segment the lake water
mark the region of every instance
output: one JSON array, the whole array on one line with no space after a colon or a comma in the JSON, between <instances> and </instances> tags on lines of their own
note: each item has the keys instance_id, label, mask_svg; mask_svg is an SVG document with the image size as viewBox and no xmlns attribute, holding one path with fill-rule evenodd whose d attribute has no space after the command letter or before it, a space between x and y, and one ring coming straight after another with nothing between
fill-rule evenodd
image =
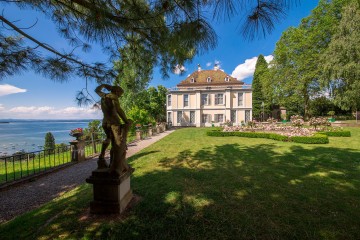
<instances>
[{"instance_id":1,"label":"lake water","mask_svg":"<svg viewBox=\"0 0 360 240\"><path fill-rule=\"evenodd\" d=\"M75 139L69 135L70 129L81 128L86 128L91 120L0 120L0 122L8 121L9 123L0 123L0 155L9 155L15 152L23 149L26 151L36 151L40 149L39 146L43 146L45 141L45 136L47 132L51 132L54 136L56 144L63 143L69 144L68 142Z\"/></svg>"}]
</instances>

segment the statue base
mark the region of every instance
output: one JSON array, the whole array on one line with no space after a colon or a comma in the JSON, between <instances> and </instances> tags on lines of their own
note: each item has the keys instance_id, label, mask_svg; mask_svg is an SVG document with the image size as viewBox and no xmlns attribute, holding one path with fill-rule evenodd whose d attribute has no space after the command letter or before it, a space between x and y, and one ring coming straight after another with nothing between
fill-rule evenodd
<instances>
[{"instance_id":1,"label":"statue base","mask_svg":"<svg viewBox=\"0 0 360 240\"><path fill-rule=\"evenodd\" d=\"M94 200L90 204L90 212L96 214L110 214L114 213L121 214L126 208L132 199L133 197L132 191L130 185L130 177L134 169L130 168L130 170L124 173L120 176L115 176L109 173L107 169L98 169L92 172L92 175L88 178L86 180L87 183L93 184L93 192Z\"/></svg>"}]
</instances>

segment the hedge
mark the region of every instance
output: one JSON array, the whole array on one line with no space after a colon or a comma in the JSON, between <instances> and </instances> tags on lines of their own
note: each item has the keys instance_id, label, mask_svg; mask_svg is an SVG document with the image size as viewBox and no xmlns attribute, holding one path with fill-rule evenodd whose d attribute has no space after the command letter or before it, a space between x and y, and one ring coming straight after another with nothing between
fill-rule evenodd
<instances>
[{"instance_id":1,"label":"hedge","mask_svg":"<svg viewBox=\"0 0 360 240\"><path fill-rule=\"evenodd\" d=\"M313 144L325 144L329 143L329 140L327 135L316 133L318 134L316 134L312 136L295 136L290 138L290 141L298 143Z\"/></svg>"},{"instance_id":2,"label":"hedge","mask_svg":"<svg viewBox=\"0 0 360 240\"><path fill-rule=\"evenodd\" d=\"M330 131L326 132L318 132L321 134L326 135L332 137L351 137L351 132L349 131Z\"/></svg>"},{"instance_id":3,"label":"hedge","mask_svg":"<svg viewBox=\"0 0 360 240\"><path fill-rule=\"evenodd\" d=\"M207 132L207 135L210 136L222 137L231 136L245 137L252 138L264 138L276 140L281 141L287 141L290 139L286 136L285 136L278 134L273 133L257 132L233 132L224 132L220 130L212 130Z\"/></svg>"},{"instance_id":4,"label":"hedge","mask_svg":"<svg viewBox=\"0 0 360 240\"><path fill-rule=\"evenodd\" d=\"M290 137L289 137L274 133L256 132L224 132L220 130L212 130L205 133L209 136L223 137L230 136L244 137L253 138L262 138L271 139L279 141L290 141L298 143L317 144L324 144L329 143L329 140L327 135L321 134L318 133L312 136Z\"/></svg>"}]
</instances>

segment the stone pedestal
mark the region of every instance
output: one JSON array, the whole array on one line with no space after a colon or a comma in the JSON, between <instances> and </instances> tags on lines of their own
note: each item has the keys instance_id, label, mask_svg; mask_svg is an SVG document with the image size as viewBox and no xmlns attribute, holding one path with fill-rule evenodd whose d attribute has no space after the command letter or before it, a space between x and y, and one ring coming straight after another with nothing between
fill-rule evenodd
<instances>
[{"instance_id":1,"label":"stone pedestal","mask_svg":"<svg viewBox=\"0 0 360 240\"><path fill-rule=\"evenodd\" d=\"M120 176L115 176L110 174L107 169L100 169L93 171L91 176L85 181L93 185L93 192L94 200L90 204L90 212L95 214L99 214L122 213L126 208L130 202L133 197L132 191L130 185L130 178L134 169L131 168L131 170L126 172Z\"/></svg>"},{"instance_id":2,"label":"stone pedestal","mask_svg":"<svg viewBox=\"0 0 360 240\"><path fill-rule=\"evenodd\" d=\"M84 161L85 159L85 141L83 140L75 140L70 142L71 148L71 160L74 161Z\"/></svg>"},{"instance_id":3,"label":"stone pedestal","mask_svg":"<svg viewBox=\"0 0 360 240\"><path fill-rule=\"evenodd\" d=\"M156 128L157 135L158 134L160 133L160 125L157 125Z\"/></svg>"},{"instance_id":4,"label":"stone pedestal","mask_svg":"<svg viewBox=\"0 0 360 240\"><path fill-rule=\"evenodd\" d=\"M136 130L136 140L141 140L141 130Z\"/></svg>"},{"instance_id":5,"label":"stone pedestal","mask_svg":"<svg viewBox=\"0 0 360 240\"><path fill-rule=\"evenodd\" d=\"M152 127L149 127L148 130L148 135L150 138L153 134Z\"/></svg>"}]
</instances>

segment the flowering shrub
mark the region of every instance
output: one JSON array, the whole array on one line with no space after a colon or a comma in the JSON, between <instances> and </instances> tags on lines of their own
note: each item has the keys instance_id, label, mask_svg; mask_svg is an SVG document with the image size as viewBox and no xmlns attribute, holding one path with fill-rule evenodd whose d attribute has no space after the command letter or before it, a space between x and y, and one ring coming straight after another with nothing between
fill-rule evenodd
<instances>
[{"instance_id":1,"label":"flowering shrub","mask_svg":"<svg viewBox=\"0 0 360 240\"><path fill-rule=\"evenodd\" d=\"M319 118L317 118L314 117L310 118L309 122L310 126L313 126L315 130L319 126L323 126L324 128L327 127L331 126L331 124L326 118L322 117L318 117Z\"/></svg>"},{"instance_id":2,"label":"flowering shrub","mask_svg":"<svg viewBox=\"0 0 360 240\"><path fill-rule=\"evenodd\" d=\"M75 136L82 135L83 133L83 129L81 128L78 128L71 130L69 134L69 135L74 137Z\"/></svg>"},{"instance_id":3,"label":"flowering shrub","mask_svg":"<svg viewBox=\"0 0 360 240\"><path fill-rule=\"evenodd\" d=\"M303 126L304 122L303 117L298 115L292 115L290 119L291 123L294 127L298 127L299 128Z\"/></svg>"},{"instance_id":4,"label":"flowering shrub","mask_svg":"<svg viewBox=\"0 0 360 240\"><path fill-rule=\"evenodd\" d=\"M257 124L257 123L254 119L253 121L249 121L247 122L247 126L251 128L256 128Z\"/></svg>"},{"instance_id":5,"label":"flowering shrub","mask_svg":"<svg viewBox=\"0 0 360 240\"><path fill-rule=\"evenodd\" d=\"M226 120L225 124L224 122L225 126L232 126L233 124L230 120Z\"/></svg>"},{"instance_id":6,"label":"flowering shrub","mask_svg":"<svg viewBox=\"0 0 360 240\"><path fill-rule=\"evenodd\" d=\"M266 121L270 124L264 124L253 121L249 121L246 126L243 122L240 126L236 126L224 125L222 132L220 129L207 132L207 136L215 136L219 137L232 136L255 138L266 138L281 141L287 141L310 144L324 144L329 143L328 136L339 137L350 137L351 135L350 131L345 131L341 128L335 128L331 127L331 123L324 117L312 118L309 121L309 125L314 127L310 128L303 127L304 121L302 117L298 115L290 117L291 125L287 124L276 124L277 120L270 118ZM322 125L322 128L318 127Z\"/></svg>"},{"instance_id":7,"label":"flowering shrub","mask_svg":"<svg viewBox=\"0 0 360 240\"><path fill-rule=\"evenodd\" d=\"M269 124L274 124L278 121L277 120L271 117L272 118L268 118L267 121Z\"/></svg>"}]
</instances>

